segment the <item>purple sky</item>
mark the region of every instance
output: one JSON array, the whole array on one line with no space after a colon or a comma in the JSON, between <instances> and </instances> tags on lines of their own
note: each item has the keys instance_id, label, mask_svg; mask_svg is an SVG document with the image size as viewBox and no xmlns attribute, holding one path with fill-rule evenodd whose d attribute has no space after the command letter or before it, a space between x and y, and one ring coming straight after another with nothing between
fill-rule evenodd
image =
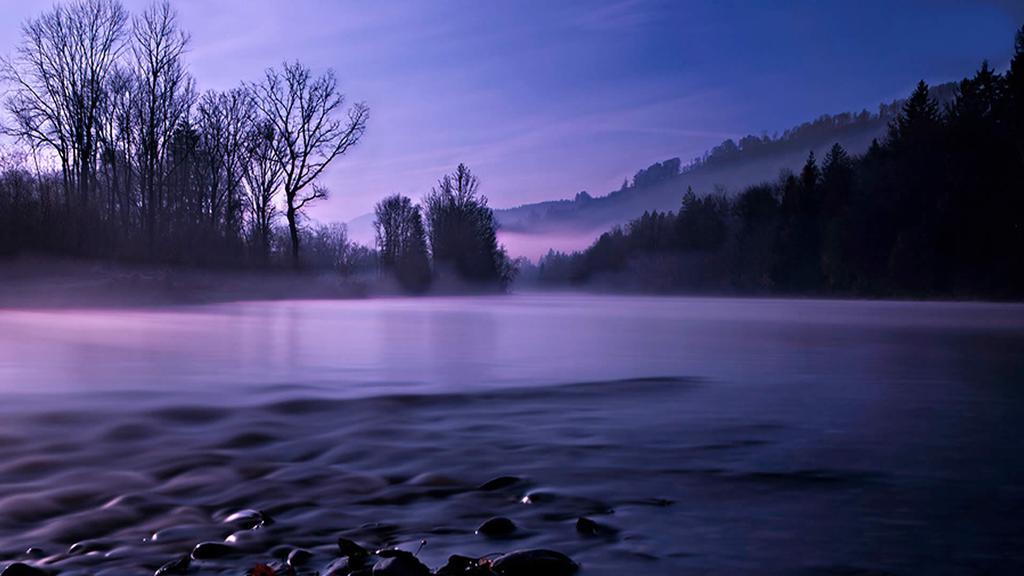
<instances>
[{"instance_id":1,"label":"purple sky","mask_svg":"<svg viewBox=\"0 0 1024 576\"><path fill-rule=\"evenodd\" d=\"M177 0L181 23L193 34L189 63L201 89L225 89L259 77L266 66L297 58L318 70L333 66L349 98L366 101L373 111L365 141L334 166L325 179L334 197L315 209L314 216L322 221L351 219L370 211L378 198L397 191L418 200L444 172L462 160L482 178L482 190L496 207L571 196L581 190L603 195L642 166L673 156L692 158L725 138L750 133L775 132L824 113L857 110L905 95L919 78L936 83L969 75L985 57L1000 69L1008 62L1015 28L1024 22L1024 3L1007 1L709 2L614 0L575 1L488 1ZM46 2L5 2L0 45L8 53L18 39L20 22L50 5ZM139 12L148 2L127 0L128 9Z\"/></svg>"}]
</instances>

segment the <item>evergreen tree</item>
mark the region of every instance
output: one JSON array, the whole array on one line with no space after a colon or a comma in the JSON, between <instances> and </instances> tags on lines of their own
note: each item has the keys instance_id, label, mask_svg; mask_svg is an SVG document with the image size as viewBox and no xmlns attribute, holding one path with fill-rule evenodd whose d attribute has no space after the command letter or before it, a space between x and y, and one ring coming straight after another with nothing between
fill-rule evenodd
<instances>
[{"instance_id":1,"label":"evergreen tree","mask_svg":"<svg viewBox=\"0 0 1024 576\"><path fill-rule=\"evenodd\" d=\"M479 180L466 165L460 164L453 173L444 175L425 200L429 239L435 267L444 272L454 272L460 279L477 284L491 284L505 289L514 275L514 268L508 261L507 253L497 243L497 222L487 202L487 198L478 194Z\"/></svg>"},{"instance_id":2,"label":"evergreen tree","mask_svg":"<svg viewBox=\"0 0 1024 576\"><path fill-rule=\"evenodd\" d=\"M899 115L889 126L889 141L896 146L926 146L935 134L940 124L941 117L938 104L930 95L928 86L922 79L917 85L914 91L904 104Z\"/></svg>"}]
</instances>

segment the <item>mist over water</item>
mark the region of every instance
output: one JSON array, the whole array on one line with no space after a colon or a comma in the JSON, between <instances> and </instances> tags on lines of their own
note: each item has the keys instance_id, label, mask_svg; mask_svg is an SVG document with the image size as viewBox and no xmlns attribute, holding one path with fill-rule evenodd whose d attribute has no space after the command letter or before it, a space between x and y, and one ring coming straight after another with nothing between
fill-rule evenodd
<instances>
[{"instance_id":1,"label":"mist over water","mask_svg":"<svg viewBox=\"0 0 1024 576\"><path fill-rule=\"evenodd\" d=\"M327 565L339 534L372 546L397 545L414 551L426 539L420 558L435 568L452 552L479 555L533 546L562 550L581 563L586 574L850 574L868 570L896 574L1017 574L1024 569L1024 539L1018 518L1024 506L1024 466L1018 456L1024 411L1024 309L1021 305L635 297L526 294L497 297L258 302L126 310L0 310L0 561L20 559L30 545L41 548L45 565L64 574L147 574L203 541L231 541L236 555L202 564L201 573L231 573L299 545L314 551L313 570ZM491 516L508 516L519 528L511 540L486 539L473 531ZM250 531L224 520L243 509L265 510L276 522ZM573 527L581 515L614 529L602 537L583 537ZM518 479L500 490L479 490L480 485L502 475Z\"/></svg>"}]
</instances>

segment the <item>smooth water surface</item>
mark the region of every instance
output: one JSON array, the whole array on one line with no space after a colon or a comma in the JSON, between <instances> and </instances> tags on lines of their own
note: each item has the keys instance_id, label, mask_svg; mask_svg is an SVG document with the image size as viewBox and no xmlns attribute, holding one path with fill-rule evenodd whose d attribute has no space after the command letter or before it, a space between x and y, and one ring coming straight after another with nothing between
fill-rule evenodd
<instances>
[{"instance_id":1,"label":"smooth water surface","mask_svg":"<svg viewBox=\"0 0 1024 576\"><path fill-rule=\"evenodd\" d=\"M435 568L451 553L483 555L532 546L563 550L582 564L585 574L1024 574L1024 307L1019 305L626 297L563 295L245 303L152 309L0 311L0 564L21 559L64 574L146 574L203 541L230 541L237 554L196 565L197 573L230 573L301 546L315 552L309 573L324 568L341 534L373 547L423 548L419 557ZM514 538L496 541L473 533L482 520L501 515L518 524ZM262 509L277 521L252 531L224 519L242 509ZM585 537L574 530L580 515L609 527L606 535ZM499 475L519 480L496 491L477 488Z\"/></svg>"}]
</instances>

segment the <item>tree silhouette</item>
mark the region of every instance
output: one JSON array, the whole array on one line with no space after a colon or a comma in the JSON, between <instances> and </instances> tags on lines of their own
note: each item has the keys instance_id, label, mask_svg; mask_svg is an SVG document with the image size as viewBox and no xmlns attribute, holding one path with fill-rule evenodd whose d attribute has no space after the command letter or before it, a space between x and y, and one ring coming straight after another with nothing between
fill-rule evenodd
<instances>
[{"instance_id":1,"label":"tree silhouette","mask_svg":"<svg viewBox=\"0 0 1024 576\"><path fill-rule=\"evenodd\" d=\"M417 292L425 290L429 286L431 273L427 245L426 235L419 207L414 205L408 197L393 195L382 200L376 204L374 227L381 268L394 274L400 285L407 290Z\"/></svg>"},{"instance_id":2,"label":"tree silhouette","mask_svg":"<svg viewBox=\"0 0 1024 576\"><path fill-rule=\"evenodd\" d=\"M3 78L13 86L5 104L13 120L6 128L7 133L23 140L33 147L43 147L53 152L59 160L64 192L65 209L70 212L74 193L83 215L88 209L94 187L98 147L97 133L106 83L123 49L128 16L121 4L113 0L81 0L54 6L52 10L26 23L23 28L23 40L14 58L2 61Z\"/></svg>"},{"instance_id":3,"label":"tree silhouette","mask_svg":"<svg viewBox=\"0 0 1024 576\"><path fill-rule=\"evenodd\" d=\"M435 266L443 272L452 272L462 279L475 284L490 284L504 288L510 283L514 274L514 269L503 249L497 243L497 223L485 197L478 195L479 181L466 165L460 163L455 171L442 177L424 200L431 250Z\"/></svg>"},{"instance_id":4,"label":"tree silhouette","mask_svg":"<svg viewBox=\"0 0 1024 576\"><path fill-rule=\"evenodd\" d=\"M292 262L295 267L299 267L299 246L298 221L308 205L327 196L327 190L315 182L330 163L357 144L365 132L370 109L363 103L356 103L348 109L344 119L340 118L345 102L345 96L339 92L334 74L330 71L318 76L297 62L283 64L282 70L268 69L263 82L251 86L255 105L274 129L278 144L273 150L273 157L280 167L291 243ZM308 187L312 192L303 193Z\"/></svg>"},{"instance_id":5,"label":"tree silhouette","mask_svg":"<svg viewBox=\"0 0 1024 576\"><path fill-rule=\"evenodd\" d=\"M275 202L282 176L282 166L276 161L275 152L279 145L277 134L272 123L264 119L256 119L249 126L245 136L245 162L242 170L247 186L247 203L250 232L260 262L265 265L269 260L274 221L277 216L277 208Z\"/></svg>"}]
</instances>

